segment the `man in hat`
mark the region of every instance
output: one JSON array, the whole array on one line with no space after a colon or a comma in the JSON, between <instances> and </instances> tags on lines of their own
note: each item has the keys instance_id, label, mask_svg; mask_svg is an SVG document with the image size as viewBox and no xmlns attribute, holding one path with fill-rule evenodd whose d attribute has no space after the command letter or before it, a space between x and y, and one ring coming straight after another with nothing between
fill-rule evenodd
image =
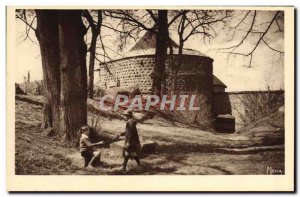
<instances>
[{"instance_id":1,"label":"man in hat","mask_svg":"<svg viewBox=\"0 0 300 197\"><path fill-rule=\"evenodd\" d=\"M124 115L125 115L127 121L126 126L125 137L125 141L123 153L124 160L122 169L125 171L126 171L126 167L129 159L135 159L135 160L140 167L140 162L139 155L141 147L139 137L136 126L138 124L137 123L134 119L132 112L133 111L125 111Z\"/></svg>"}]
</instances>

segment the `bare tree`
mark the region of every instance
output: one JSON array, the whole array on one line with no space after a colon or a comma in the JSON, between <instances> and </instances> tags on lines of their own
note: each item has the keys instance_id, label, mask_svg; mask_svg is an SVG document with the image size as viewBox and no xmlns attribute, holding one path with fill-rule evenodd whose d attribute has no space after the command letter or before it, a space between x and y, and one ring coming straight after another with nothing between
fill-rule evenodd
<instances>
[{"instance_id":1,"label":"bare tree","mask_svg":"<svg viewBox=\"0 0 300 197\"><path fill-rule=\"evenodd\" d=\"M156 43L155 58L154 76L153 79L153 90L155 94L161 96L165 94L166 94L166 77L165 64L167 56L167 52L169 39L168 18L168 11L166 10L158 10L158 16L156 21L157 29Z\"/></svg>"},{"instance_id":2,"label":"bare tree","mask_svg":"<svg viewBox=\"0 0 300 197\"><path fill-rule=\"evenodd\" d=\"M177 75L182 65L183 56L183 51L185 42L192 37L196 35L202 37L205 44L206 40L209 40L218 36L214 26L221 24L226 25L231 17L232 11L228 10L185 10L185 12L175 16L179 16L176 20L174 25L177 25L177 32L179 39L178 54L178 58L177 63L173 64L172 75L172 86L171 88L173 93L175 92L177 80ZM172 11L175 12L180 12L182 11Z\"/></svg>"},{"instance_id":3,"label":"bare tree","mask_svg":"<svg viewBox=\"0 0 300 197\"><path fill-rule=\"evenodd\" d=\"M82 22L81 15L81 11L77 10L35 10L37 18L37 37L40 45L42 61L45 93L45 105L44 110L46 126L53 127L55 132L64 136L65 141L72 142L76 137L77 131L80 126L87 123L87 109L86 102L87 96L86 55L86 45L84 41L84 37L86 30Z\"/></svg>"},{"instance_id":4,"label":"bare tree","mask_svg":"<svg viewBox=\"0 0 300 197\"><path fill-rule=\"evenodd\" d=\"M28 39L33 43L36 44L38 43L34 42L30 35L30 33L31 31L36 32L36 20L37 18L35 13L34 10L16 9L15 15L16 19L20 20L21 21L25 24L25 36L23 40L24 41Z\"/></svg>"},{"instance_id":5,"label":"bare tree","mask_svg":"<svg viewBox=\"0 0 300 197\"><path fill-rule=\"evenodd\" d=\"M284 24L283 26L284 15L283 11L279 11L271 12L271 18L265 22L260 22L264 16L260 15L262 12L255 10L251 10L247 11L242 11L243 16L237 23L229 27L233 31L231 39L232 40L237 36L236 33L237 31L241 32L241 31L245 32L238 42L229 47L222 48L219 50L223 50L230 55L235 55L247 57L249 58L249 62L248 67L252 66L253 57L254 53L261 45L265 45L272 51L282 55L284 52L279 49L277 49L269 43L268 39L268 35L274 34L274 30L271 30L272 28L277 29L276 31L280 33L284 33ZM245 42L250 40L252 41L252 45L247 52L241 51L242 46L245 46Z\"/></svg>"},{"instance_id":6,"label":"bare tree","mask_svg":"<svg viewBox=\"0 0 300 197\"><path fill-rule=\"evenodd\" d=\"M126 44L128 39L131 38L137 43L136 39L141 31L147 31L156 34L156 47L155 58L156 62L154 70L153 79L153 94L161 95L166 93L166 81L165 64L167 56L167 49L168 47L172 48L172 42L169 35L169 27L182 15L188 11L179 11L175 14L170 17L167 10L107 10L103 13L108 16L112 18L119 19L118 27L122 27L116 31L120 34L121 42L120 49L123 49Z\"/></svg>"},{"instance_id":7,"label":"bare tree","mask_svg":"<svg viewBox=\"0 0 300 197\"><path fill-rule=\"evenodd\" d=\"M84 10L83 13L83 15L87 20L91 29L91 42L88 51L90 53L89 62L89 71L88 73L89 77L88 90L88 94L89 98L93 98L94 94L94 74L95 66L96 52L96 48L97 40L101 30L103 20L102 11L103 10L92 11ZM94 21L92 14L95 14L97 19L98 20Z\"/></svg>"},{"instance_id":8,"label":"bare tree","mask_svg":"<svg viewBox=\"0 0 300 197\"><path fill-rule=\"evenodd\" d=\"M44 88L44 115L43 128L52 127L56 133L60 133L60 94L61 90L60 83L61 85L60 68L59 40L59 28L58 24L59 19L57 11L51 10L36 10L37 22L37 26L36 35L39 42L42 61Z\"/></svg>"},{"instance_id":9,"label":"bare tree","mask_svg":"<svg viewBox=\"0 0 300 197\"><path fill-rule=\"evenodd\" d=\"M87 124L87 80L86 57L87 49L84 40L84 36L86 33L86 29L82 21L80 10L63 10L59 12L59 44L60 58L61 80L61 92L62 130L65 136L66 141L72 142L76 137L78 129L81 126Z\"/></svg>"}]
</instances>

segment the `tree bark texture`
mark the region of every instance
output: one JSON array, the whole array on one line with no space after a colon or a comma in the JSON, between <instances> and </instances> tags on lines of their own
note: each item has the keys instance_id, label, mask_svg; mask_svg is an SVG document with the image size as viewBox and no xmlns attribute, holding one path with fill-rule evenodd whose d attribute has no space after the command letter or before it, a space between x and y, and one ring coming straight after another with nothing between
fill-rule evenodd
<instances>
[{"instance_id":1,"label":"tree bark texture","mask_svg":"<svg viewBox=\"0 0 300 197\"><path fill-rule=\"evenodd\" d=\"M59 20L59 42L60 56L61 78L61 101L62 123L62 130L65 135L65 139L68 141L72 141L76 138L77 130L83 125L87 125L87 80L86 57L86 45L84 41L84 37L86 30L81 18L81 12L77 10L60 11Z\"/></svg>"},{"instance_id":2,"label":"tree bark texture","mask_svg":"<svg viewBox=\"0 0 300 197\"><path fill-rule=\"evenodd\" d=\"M96 46L98 37L100 34L103 19L102 10L98 10L97 13L98 17L97 22L97 24L94 24L94 22L93 18L90 14L89 11L87 11L85 16L87 19L91 27L92 35L91 42L89 50L90 54L89 59L89 74L88 72L89 77L88 90L88 94L89 98L93 98L94 94L94 71L96 55Z\"/></svg>"},{"instance_id":3,"label":"tree bark texture","mask_svg":"<svg viewBox=\"0 0 300 197\"><path fill-rule=\"evenodd\" d=\"M154 94L161 96L161 95L166 94L166 77L165 66L167 55L167 51L169 38L168 23L168 19L167 14L168 14L167 10L160 10L158 11L157 30L157 38L156 43L155 62L154 75L153 84L153 90Z\"/></svg>"},{"instance_id":4,"label":"tree bark texture","mask_svg":"<svg viewBox=\"0 0 300 197\"><path fill-rule=\"evenodd\" d=\"M91 98L92 99L94 95L94 71L96 47L96 45L98 34L97 32L92 31L92 38L89 50L90 54L89 61L89 79L88 92L89 98Z\"/></svg>"},{"instance_id":5,"label":"tree bark texture","mask_svg":"<svg viewBox=\"0 0 300 197\"><path fill-rule=\"evenodd\" d=\"M43 110L44 112L43 128L52 127L57 134L60 130L60 71L59 48L58 15L58 11L48 10L36 10L37 20L37 29L36 33L40 46L42 65L44 84L44 93L45 101Z\"/></svg>"},{"instance_id":6,"label":"tree bark texture","mask_svg":"<svg viewBox=\"0 0 300 197\"><path fill-rule=\"evenodd\" d=\"M37 29L36 34L39 41L42 59L43 74L44 82L44 93L45 99L44 110L44 128L52 127L57 134L64 135L67 142L71 142L75 139L79 127L83 125L87 124L87 107L86 103L87 95L87 86L86 55L86 45L83 38L86 30L82 22L81 15L81 11L76 11L70 10L66 11L60 10L36 10L37 20Z\"/></svg>"},{"instance_id":7,"label":"tree bark texture","mask_svg":"<svg viewBox=\"0 0 300 197\"><path fill-rule=\"evenodd\" d=\"M178 58L176 63L172 71L172 86L171 84L173 95L176 92L177 88L177 76L182 65L183 53L184 40L183 37L184 32L185 28L186 17L185 13L182 17L182 18L178 27L179 43L178 54Z\"/></svg>"}]
</instances>

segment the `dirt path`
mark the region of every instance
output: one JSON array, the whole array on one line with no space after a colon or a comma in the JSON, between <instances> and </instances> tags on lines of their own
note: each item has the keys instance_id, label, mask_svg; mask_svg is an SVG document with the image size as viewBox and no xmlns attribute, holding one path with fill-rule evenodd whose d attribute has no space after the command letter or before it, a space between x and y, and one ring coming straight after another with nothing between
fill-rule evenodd
<instances>
[{"instance_id":1,"label":"dirt path","mask_svg":"<svg viewBox=\"0 0 300 197\"><path fill-rule=\"evenodd\" d=\"M128 166L129 170L125 174L227 174L266 174L267 167L284 170L284 150L283 146L279 144L266 142L266 139L272 139L281 135L263 131L257 136L246 134L241 135L237 134L219 134L202 131L191 128L180 128L167 125L163 126L159 124L150 123L148 124L138 124L138 129L142 139L145 140L151 139L158 143L158 148L154 154L144 155L142 159L143 168L137 168L134 162L130 161ZM49 138L43 134L40 128L40 122L42 119L42 107L21 101L16 101L16 174L124 174L119 169L122 162L122 158L115 156L109 148L102 148L102 159L104 166L98 169L88 170L82 168L82 159L77 148L67 147L60 143L59 139L53 138ZM101 118L101 127L104 132L110 134L115 134L124 130L125 122L120 120L109 120L105 118Z\"/></svg>"}]
</instances>

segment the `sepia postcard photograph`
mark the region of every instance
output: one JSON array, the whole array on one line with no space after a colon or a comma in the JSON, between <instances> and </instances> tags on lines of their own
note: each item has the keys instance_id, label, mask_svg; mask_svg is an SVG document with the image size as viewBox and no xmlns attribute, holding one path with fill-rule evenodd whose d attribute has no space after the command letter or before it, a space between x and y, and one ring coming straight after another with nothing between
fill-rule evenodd
<instances>
[{"instance_id":1,"label":"sepia postcard photograph","mask_svg":"<svg viewBox=\"0 0 300 197\"><path fill-rule=\"evenodd\" d=\"M7 7L7 107L11 113L7 114L7 191L216 191L282 191L291 192L295 190L294 181L295 165L294 146L294 7L83 7Z\"/></svg>"}]
</instances>

